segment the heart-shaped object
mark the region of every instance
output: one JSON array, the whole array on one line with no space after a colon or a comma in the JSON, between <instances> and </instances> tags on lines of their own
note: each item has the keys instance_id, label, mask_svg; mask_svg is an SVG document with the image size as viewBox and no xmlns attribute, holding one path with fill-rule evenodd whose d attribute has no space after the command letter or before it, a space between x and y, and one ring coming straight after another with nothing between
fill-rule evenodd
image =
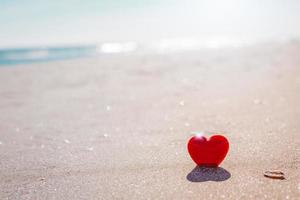
<instances>
[{"instance_id":1,"label":"heart-shaped object","mask_svg":"<svg viewBox=\"0 0 300 200\"><path fill-rule=\"evenodd\" d=\"M223 161L226 156L229 149L229 143L227 139L223 136L221 135L215 135L211 136L208 140L207 138L201 135L195 135L189 140L188 145L188 151L190 155L193 160L198 166L213 167L218 167L222 161Z\"/></svg>"}]
</instances>

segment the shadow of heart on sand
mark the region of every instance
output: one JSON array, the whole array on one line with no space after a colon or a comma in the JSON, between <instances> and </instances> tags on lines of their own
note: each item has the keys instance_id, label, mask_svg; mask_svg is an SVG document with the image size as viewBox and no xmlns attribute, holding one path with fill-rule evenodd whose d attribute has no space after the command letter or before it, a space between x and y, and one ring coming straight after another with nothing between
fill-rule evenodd
<instances>
[{"instance_id":1,"label":"shadow of heart on sand","mask_svg":"<svg viewBox=\"0 0 300 200\"><path fill-rule=\"evenodd\" d=\"M197 166L187 175L186 179L192 182L198 182L213 181L217 182L224 181L230 178L231 176L230 171L229 173L226 169L219 167L212 168L208 167L201 167Z\"/></svg>"}]
</instances>

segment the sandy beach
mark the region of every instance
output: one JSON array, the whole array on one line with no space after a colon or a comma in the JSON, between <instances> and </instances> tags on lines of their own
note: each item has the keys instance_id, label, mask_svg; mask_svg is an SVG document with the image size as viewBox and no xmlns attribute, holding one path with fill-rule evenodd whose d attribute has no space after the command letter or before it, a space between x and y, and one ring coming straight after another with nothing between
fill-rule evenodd
<instances>
[{"instance_id":1,"label":"sandy beach","mask_svg":"<svg viewBox=\"0 0 300 200\"><path fill-rule=\"evenodd\" d=\"M0 199L250 199L300 199L300 56L300 45L297 41L284 43L269 43L233 48L205 49L201 50L160 54L156 53L132 53L104 55L97 57L0 67ZM207 134L218 133L227 137L230 143L229 153L219 168L208 173L198 168L189 156L186 145L189 138L194 134L203 131ZM263 176L264 170L277 169L285 172L285 180L274 180Z\"/></svg>"}]
</instances>

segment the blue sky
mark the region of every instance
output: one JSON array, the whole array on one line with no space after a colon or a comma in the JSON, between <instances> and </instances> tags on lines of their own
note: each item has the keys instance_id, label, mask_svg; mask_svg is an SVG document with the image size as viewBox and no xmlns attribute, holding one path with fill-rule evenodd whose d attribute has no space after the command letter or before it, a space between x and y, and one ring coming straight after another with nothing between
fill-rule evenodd
<instances>
[{"instance_id":1,"label":"blue sky","mask_svg":"<svg viewBox=\"0 0 300 200\"><path fill-rule=\"evenodd\" d=\"M256 37L267 38L285 38L299 36L300 32L299 24L300 20L300 1L294 0L212 0L139 0L0 0L0 47L13 46L26 46L72 44L83 44L118 40L143 40L176 37L215 37L252 38Z\"/></svg>"},{"instance_id":2,"label":"blue sky","mask_svg":"<svg viewBox=\"0 0 300 200\"><path fill-rule=\"evenodd\" d=\"M10 44L14 45L47 43L47 37L50 43L59 43L65 40L68 44L67 33L73 39L75 44L78 37L83 37L81 28L90 29L93 31L96 21L98 20L100 25L102 23L101 19L115 14L118 15L128 15L125 13L138 12L147 7L147 8L160 5L160 1L156 0L149 1L143 0L59 0L0 0L0 44L10 46ZM88 42L88 39L80 39L77 43ZM90 40L93 42L97 39L95 38ZM87 33L85 37L89 36ZM82 35L77 37L76 35Z\"/></svg>"}]
</instances>

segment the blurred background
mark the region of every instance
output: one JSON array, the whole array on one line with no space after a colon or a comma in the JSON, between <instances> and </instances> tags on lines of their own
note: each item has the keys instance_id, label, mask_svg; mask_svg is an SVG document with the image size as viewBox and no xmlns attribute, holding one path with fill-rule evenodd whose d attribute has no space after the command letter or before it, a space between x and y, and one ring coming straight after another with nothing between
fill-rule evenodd
<instances>
[{"instance_id":1,"label":"blurred background","mask_svg":"<svg viewBox=\"0 0 300 200\"><path fill-rule=\"evenodd\" d=\"M102 53L110 53L135 51L142 50L161 51L197 49L204 47L214 48L222 46L238 46L256 42L277 41L284 41L299 38L300 32L299 24L300 14L300 2L296 0L228 0L224 1L218 0L188 0L184 1L174 0L88 0L84 1L78 0L0 0L0 63L5 64L42 59L53 59L91 55Z\"/></svg>"}]
</instances>

